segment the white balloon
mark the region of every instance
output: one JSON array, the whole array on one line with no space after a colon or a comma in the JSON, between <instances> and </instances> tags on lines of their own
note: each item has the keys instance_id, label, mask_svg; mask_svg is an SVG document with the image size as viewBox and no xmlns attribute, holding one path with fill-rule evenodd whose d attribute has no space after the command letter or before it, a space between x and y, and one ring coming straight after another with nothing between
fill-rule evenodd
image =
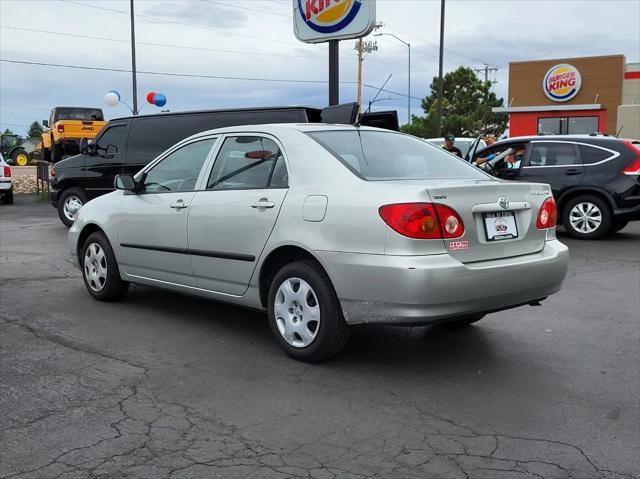
<instances>
[{"instance_id":1,"label":"white balloon","mask_svg":"<svg viewBox=\"0 0 640 479\"><path fill-rule=\"evenodd\" d=\"M111 91L106 94L104 98L105 102L108 106L112 107L116 106L119 102L120 100L120 96L117 92L113 91Z\"/></svg>"}]
</instances>

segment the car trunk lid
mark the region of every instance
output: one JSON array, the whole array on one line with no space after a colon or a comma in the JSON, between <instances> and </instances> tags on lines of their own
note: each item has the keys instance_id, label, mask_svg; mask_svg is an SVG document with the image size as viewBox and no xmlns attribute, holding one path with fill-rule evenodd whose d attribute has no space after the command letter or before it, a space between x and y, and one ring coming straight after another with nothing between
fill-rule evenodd
<instances>
[{"instance_id":1,"label":"car trunk lid","mask_svg":"<svg viewBox=\"0 0 640 479\"><path fill-rule=\"evenodd\" d=\"M546 237L546 231L536 229L536 222L539 206L551 193L548 186L532 184L487 180L439 180L428 182L427 191L432 202L446 205L454 209L463 220L465 229L463 237L443 240L450 255L464 263L489 260L535 253L543 248Z\"/></svg>"}]
</instances>

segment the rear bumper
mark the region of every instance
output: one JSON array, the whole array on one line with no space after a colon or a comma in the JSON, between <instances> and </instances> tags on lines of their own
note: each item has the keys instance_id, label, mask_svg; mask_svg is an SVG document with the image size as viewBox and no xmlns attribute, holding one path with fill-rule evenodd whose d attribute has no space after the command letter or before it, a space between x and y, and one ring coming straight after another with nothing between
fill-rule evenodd
<instances>
[{"instance_id":1,"label":"rear bumper","mask_svg":"<svg viewBox=\"0 0 640 479\"><path fill-rule=\"evenodd\" d=\"M12 190L12 181L10 180L0 180L0 192L7 192Z\"/></svg>"},{"instance_id":2,"label":"rear bumper","mask_svg":"<svg viewBox=\"0 0 640 479\"><path fill-rule=\"evenodd\" d=\"M547 297L560 289L568 268L568 248L556 239L545 243L543 250L534 254L469 264L463 264L447 254L424 256L397 256L326 252L316 252L331 278L341 303L346 321L350 324L366 323L423 324L471 314L489 312L520 306Z\"/></svg>"}]
</instances>

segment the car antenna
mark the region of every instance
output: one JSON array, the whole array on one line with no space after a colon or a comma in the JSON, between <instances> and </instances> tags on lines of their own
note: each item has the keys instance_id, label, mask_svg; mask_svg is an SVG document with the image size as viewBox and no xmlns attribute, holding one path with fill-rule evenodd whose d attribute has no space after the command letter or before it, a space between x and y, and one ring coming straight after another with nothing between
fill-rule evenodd
<instances>
[{"instance_id":1,"label":"car antenna","mask_svg":"<svg viewBox=\"0 0 640 479\"><path fill-rule=\"evenodd\" d=\"M372 101L369 102L369 105L365 113L361 114L358 119L354 125L356 127L360 127L361 120L363 116L369 113L373 104L388 82L392 76L392 74L390 74L382 85L378 90L378 91Z\"/></svg>"}]
</instances>

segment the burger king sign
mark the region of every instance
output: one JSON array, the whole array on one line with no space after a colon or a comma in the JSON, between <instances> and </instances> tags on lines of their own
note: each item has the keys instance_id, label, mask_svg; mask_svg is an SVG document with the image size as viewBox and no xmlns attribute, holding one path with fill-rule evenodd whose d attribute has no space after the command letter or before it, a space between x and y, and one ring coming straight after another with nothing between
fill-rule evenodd
<instances>
[{"instance_id":1,"label":"burger king sign","mask_svg":"<svg viewBox=\"0 0 640 479\"><path fill-rule=\"evenodd\" d=\"M309 43L315 43L341 39L356 38L365 36L372 31L375 25L375 0L293 0L294 18L294 33L299 40Z\"/></svg>"},{"instance_id":2,"label":"burger king sign","mask_svg":"<svg viewBox=\"0 0 640 479\"><path fill-rule=\"evenodd\" d=\"M570 100L577 95L581 87L581 75L577 68L569 64L558 64L548 70L543 80L543 89L546 96L550 99L557 102L565 102Z\"/></svg>"}]
</instances>

